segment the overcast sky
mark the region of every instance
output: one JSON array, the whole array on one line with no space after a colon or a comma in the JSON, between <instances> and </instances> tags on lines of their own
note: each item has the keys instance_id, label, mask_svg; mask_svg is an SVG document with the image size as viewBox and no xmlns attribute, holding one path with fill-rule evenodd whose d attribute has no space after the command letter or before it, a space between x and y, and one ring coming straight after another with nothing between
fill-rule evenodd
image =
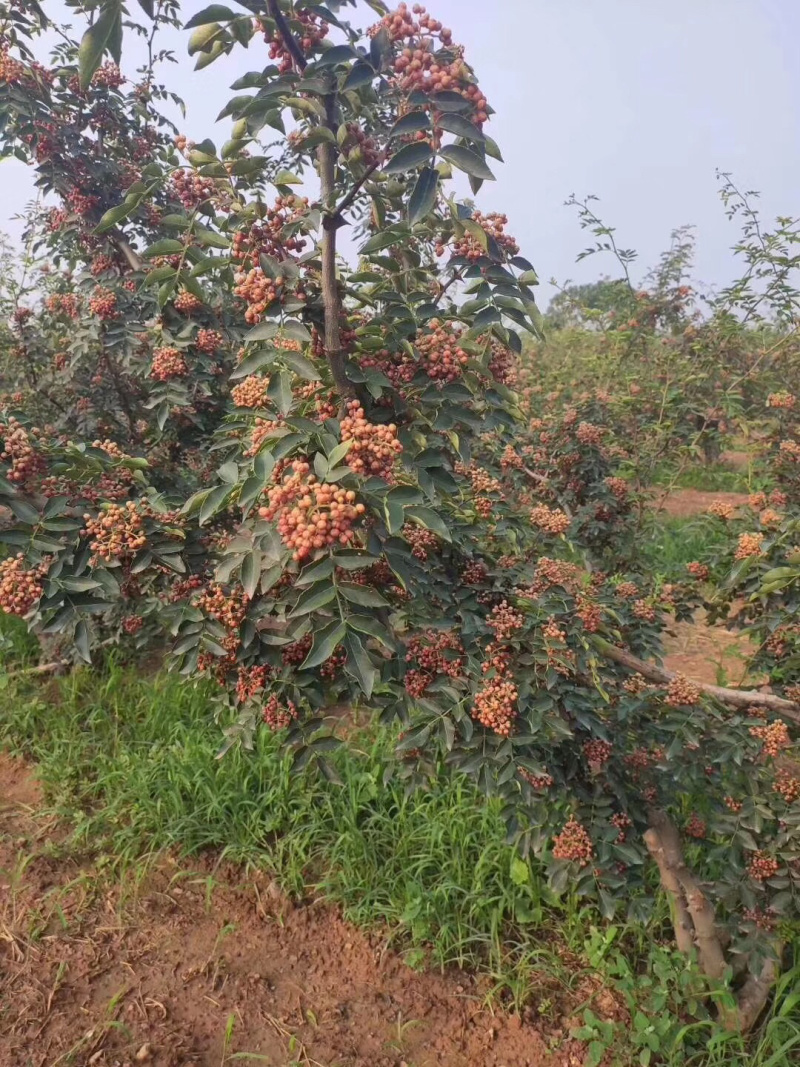
<instances>
[{"instance_id":1,"label":"overcast sky","mask_svg":"<svg viewBox=\"0 0 800 1067\"><path fill-rule=\"evenodd\" d=\"M496 113L487 129L503 149L505 165L493 164L498 180L484 185L477 202L483 211L506 211L511 231L543 279L587 280L614 269L594 258L577 265L574 257L587 244L573 212L562 205L571 192L600 196L599 212L616 228L620 244L640 251L639 274L656 261L673 228L688 223L696 225L698 242L696 277L708 286L726 282L735 274L730 251L737 230L725 217L717 196L716 168L732 172L740 187L760 189L762 214L770 222L777 214L800 215L800 0L430 0L430 11L452 28ZM185 54L186 34L169 39L182 63L165 69L174 89L188 101L184 132L196 140L210 135L219 144L226 139L229 119L213 129L214 117L231 94L227 87L245 71L268 63L261 38L196 74ZM32 196L31 175L14 160L3 164L3 200L0 227L18 238L20 225L11 220ZM136 42L127 34L125 67L135 66ZM64 12L61 0L45 0L43 7L54 19ZM199 0L183 0L185 18L207 5ZM552 291L544 285L542 304Z\"/></svg>"}]
</instances>

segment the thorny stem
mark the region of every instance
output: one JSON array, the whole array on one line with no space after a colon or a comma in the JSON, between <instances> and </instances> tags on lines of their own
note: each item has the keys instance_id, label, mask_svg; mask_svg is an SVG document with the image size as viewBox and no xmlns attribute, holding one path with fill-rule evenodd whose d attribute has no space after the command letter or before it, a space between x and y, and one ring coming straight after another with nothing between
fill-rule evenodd
<instances>
[{"instance_id":1,"label":"thorny stem","mask_svg":"<svg viewBox=\"0 0 800 1067\"><path fill-rule=\"evenodd\" d=\"M130 399L121 375L120 370L107 348L103 344L102 357L110 373L116 393L126 417L132 438L137 442L141 442L141 436L137 430L135 414L131 406Z\"/></svg>"},{"instance_id":2,"label":"thorny stem","mask_svg":"<svg viewBox=\"0 0 800 1067\"><path fill-rule=\"evenodd\" d=\"M440 290L434 302L434 303L438 303L454 283L463 279L463 271L457 270Z\"/></svg>"}]
</instances>

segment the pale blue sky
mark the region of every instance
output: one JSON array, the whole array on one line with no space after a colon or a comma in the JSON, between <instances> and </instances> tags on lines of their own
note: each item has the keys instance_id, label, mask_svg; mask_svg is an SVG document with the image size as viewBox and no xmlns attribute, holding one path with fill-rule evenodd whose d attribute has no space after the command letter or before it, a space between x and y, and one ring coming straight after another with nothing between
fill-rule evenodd
<instances>
[{"instance_id":1,"label":"pale blue sky","mask_svg":"<svg viewBox=\"0 0 800 1067\"><path fill-rule=\"evenodd\" d=\"M732 171L740 186L762 190L761 209L769 221L777 214L800 215L800 0L429 0L430 12L452 27L496 112L487 130L501 145L507 163L496 166L497 182L485 184L478 201L483 210L505 210L524 254L533 261L542 278L585 280L604 272L598 259L575 265L575 256L586 243L572 212L561 205L570 193L599 195L602 215L616 227L621 245L639 249L641 272L654 263L676 225L695 223L698 237L697 276L707 284L721 284L733 276L730 249L737 231L726 219L717 198L715 168ZM187 100L188 116L182 127L190 137L212 136L218 143L227 137L227 120L214 131L213 119L231 94L227 86L244 71L265 66L268 56L260 39L196 74L185 54L186 34L177 34L172 40L182 66L168 68L172 87ZM20 163L3 163L3 200L0 227L18 236L20 226L10 221L31 196L30 175ZM185 18L205 6L205 0L183 0ZM44 7L55 19L63 10L61 0L45 0ZM128 34L126 65L131 66L137 44Z\"/></svg>"}]
</instances>

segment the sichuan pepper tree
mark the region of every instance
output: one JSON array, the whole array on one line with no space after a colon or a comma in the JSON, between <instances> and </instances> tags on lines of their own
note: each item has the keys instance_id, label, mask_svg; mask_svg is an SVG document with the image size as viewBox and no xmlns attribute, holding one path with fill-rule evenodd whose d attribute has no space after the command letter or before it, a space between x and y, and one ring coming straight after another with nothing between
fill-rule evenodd
<instances>
[{"instance_id":1,"label":"sichuan pepper tree","mask_svg":"<svg viewBox=\"0 0 800 1067\"><path fill-rule=\"evenodd\" d=\"M762 747L720 691L713 700L685 678L653 686L624 659L657 656L667 613L686 618L701 593L696 575L680 586L654 584L628 557L620 569L605 524L624 534L631 509L601 404L530 418L516 387L524 335L537 335L536 275L507 229L507 219L456 195L455 171L478 193L501 155L486 130L492 110L451 31L422 9L348 3L213 5L190 20L190 50L201 68L245 44L258 57L222 113L234 124L225 146L168 139L157 113L156 50L128 93L119 70L123 3L79 4L93 20L79 46L66 36L49 66L37 66L28 48L44 21L34 5L6 5L1 77L6 149L29 161L60 205L51 224L31 223L55 269L54 295L18 308L19 367L45 367L76 400L63 412L39 409L47 397L21 372L2 414L3 501L9 510L0 580L1 604L88 658L93 645L123 633L143 645L166 633L174 669L217 680L229 743L249 738L262 720L294 747L296 771L337 743L323 725L326 707L356 701L403 725L399 774L420 781L436 755L502 798L511 836L544 861L554 889L594 898L608 917L622 906L642 918L653 900L654 881L644 863L652 850L676 909L678 941L718 984L727 976L727 950L742 962L733 980L737 1008L722 1007L731 1025L754 1022L778 965L780 930L766 929L745 912L751 898L793 917L799 844L793 833L778 847L773 818L754 829L729 819L726 799L753 790ZM141 2L150 36L175 17L174 5ZM683 860L676 825L690 836L692 866L713 882L705 894ZM128 175L134 132L150 145ZM102 105L116 116L113 129L88 119ZM345 20L373 16L366 35Z\"/></svg>"},{"instance_id":2,"label":"sichuan pepper tree","mask_svg":"<svg viewBox=\"0 0 800 1067\"><path fill-rule=\"evenodd\" d=\"M727 216L740 224L731 270L739 276L717 293L706 294L690 277L695 241L690 227L678 228L656 266L637 282L632 278L636 252L619 247L614 229L601 220L593 197L567 202L578 210L581 227L592 235L593 243L576 258L610 255L623 276L586 286L565 286L551 304L545 319L552 325L546 344L535 345L528 386L534 407L545 410L596 388L608 396L609 418L618 443L628 454L623 473L641 490L671 474L673 482L690 464L718 462L726 441L758 431L767 395L796 381L798 362L798 220L782 216L769 225L756 209L757 193L740 191L729 175L719 174L720 194Z\"/></svg>"}]
</instances>

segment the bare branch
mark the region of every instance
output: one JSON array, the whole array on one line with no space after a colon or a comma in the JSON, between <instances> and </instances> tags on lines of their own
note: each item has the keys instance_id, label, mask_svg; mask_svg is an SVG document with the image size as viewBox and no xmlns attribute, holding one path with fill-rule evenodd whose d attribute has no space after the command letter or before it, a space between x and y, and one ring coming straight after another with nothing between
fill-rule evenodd
<instances>
[{"instance_id":1,"label":"bare branch","mask_svg":"<svg viewBox=\"0 0 800 1067\"><path fill-rule=\"evenodd\" d=\"M800 705L781 697L755 690L741 690L717 686L690 679L696 685L704 692L723 703L737 707L746 707L752 705L764 707L796 723L800 723ZM591 639L594 646L601 655L620 664L658 684L667 684L677 677L676 672L660 667L640 659L630 652L614 645L597 635L592 635Z\"/></svg>"}]
</instances>

